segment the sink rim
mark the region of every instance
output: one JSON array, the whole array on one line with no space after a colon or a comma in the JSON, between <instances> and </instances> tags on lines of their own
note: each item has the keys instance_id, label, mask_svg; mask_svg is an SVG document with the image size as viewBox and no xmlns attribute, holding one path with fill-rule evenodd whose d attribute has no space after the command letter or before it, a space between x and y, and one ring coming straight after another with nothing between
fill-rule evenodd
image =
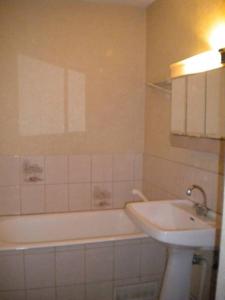
<instances>
[{"instance_id":1,"label":"sink rim","mask_svg":"<svg viewBox=\"0 0 225 300\"><path fill-rule=\"evenodd\" d=\"M149 235L159 241L170 245L183 247L208 248L210 249L216 247L216 237L219 227L216 221L216 217L219 218L220 216L219 214L215 214L215 221L211 218L205 219L204 217L200 217L195 214L188 211L183 208L179 207L179 204L183 204L187 206L187 208L192 208L194 202L184 199L186 200L159 200L155 201L143 202L128 203L126 206L126 210L129 216L130 216L137 226L141 227L142 230ZM183 211L184 213L198 221L198 223L202 224L202 228L196 228L198 229L190 228L174 229L164 228L159 226L141 214L140 211L137 211L136 207L154 206L159 205L167 204L171 205Z\"/></svg>"}]
</instances>

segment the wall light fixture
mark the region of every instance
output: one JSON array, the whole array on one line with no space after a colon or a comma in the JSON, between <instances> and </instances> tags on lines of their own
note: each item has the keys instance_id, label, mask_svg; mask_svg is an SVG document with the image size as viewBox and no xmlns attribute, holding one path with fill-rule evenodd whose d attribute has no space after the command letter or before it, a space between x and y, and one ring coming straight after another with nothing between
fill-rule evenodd
<instances>
[{"instance_id":1,"label":"wall light fixture","mask_svg":"<svg viewBox=\"0 0 225 300\"><path fill-rule=\"evenodd\" d=\"M219 51L221 55L221 64L225 64L225 48L223 48L219 50Z\"/></svg>"}]
</instances>

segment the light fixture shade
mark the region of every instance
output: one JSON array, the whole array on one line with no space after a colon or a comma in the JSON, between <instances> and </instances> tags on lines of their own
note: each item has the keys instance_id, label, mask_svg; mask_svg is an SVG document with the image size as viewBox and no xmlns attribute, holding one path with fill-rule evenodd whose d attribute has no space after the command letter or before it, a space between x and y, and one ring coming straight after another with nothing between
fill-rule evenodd
<instances>
[{"instance_id":1,"label":"light fixture shade","mask_svg":"<svg viewBox=\"0 0 225 300\"><path fill-rule=\"evenodd\" d=\"M225 64L225 48L220 49L219 51L221 55L221 63L224 64Z\"/></svg>"},{"instance_id":2,"label":"light fixture shade","mask_svg":"<svg viewBox=\"0 0 225 300\"><path fill-rule=\"evenodd\" d=\"M185 75L198 73L207 71L219 68L223 66L223 63L221 63L221 55L219 51L217 50L212 50L204 52L191 57L173 64L170 66L171 72L171 77L174 78Z\"/></svg>"}]
</instances>

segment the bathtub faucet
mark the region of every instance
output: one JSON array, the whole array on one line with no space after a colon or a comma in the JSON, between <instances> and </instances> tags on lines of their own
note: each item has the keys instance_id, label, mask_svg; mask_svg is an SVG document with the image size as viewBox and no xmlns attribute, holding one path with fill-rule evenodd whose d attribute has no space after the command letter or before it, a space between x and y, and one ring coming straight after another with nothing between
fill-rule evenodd
<instances>
[{"instance_id":1,"label":"bathtub faucet","mask_svg":"<svg viewBox=\"0 0 225 300\"><path fill-rule=\"evenodd\" d=\"M193 204L196 211L196 214L202 216L206 216L209 210L207 204L207 197L205 192L203 188L199 186L194 184L186 190L186 194L187 196L191 196L194 189L197 189L202 193L203 197L203 202L202 204L198 203Z\"/></svg>"}]
</instances>

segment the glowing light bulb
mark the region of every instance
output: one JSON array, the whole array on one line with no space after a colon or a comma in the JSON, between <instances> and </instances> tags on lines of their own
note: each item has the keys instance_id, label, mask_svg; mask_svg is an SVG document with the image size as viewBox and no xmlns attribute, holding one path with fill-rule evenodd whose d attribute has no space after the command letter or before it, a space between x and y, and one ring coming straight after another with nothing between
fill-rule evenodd
<instances>
[{"instance_id":1,"label":"glowing light bulb","mask_svg":"<svg viewBox=\"0 0 225 300\"><path fill-rule=\"evenodd\" d=\"M225 22L218 24L212 31L209 37L209 42L212 48L216 50L218 50L222 48L225 48Z\"/></svg>"},{"instance_id":2,"label":"glowing light bulb","mask_svg":"<svg viewBox=\"0 0 225 300\"><path fill-rule=\"evenodd\" d=\"M184 72L185 74L189 74L203 72L208 71L213 69L218 68L221 66L221 57L218 51L208 51L195 56L185 60L183 63Z\"/></svg>"},{"instance_id":3,"label":"glowing light bulb","mask_svg":"<svg viewBox=\"0 0 225 300\"><path fill-rule=\"evenodd\" d=\"M193 74L207 71L222 67L225 64L223 60L221 64L221 54L218 50L225 48L225 22L221 22L216 25L211 32L209 36L209 42L212 48L212 50L204 52L186 59L173 64L170 66L171 72L171 77L174 78L180 76L189 74Z\"/></svg>"},{"instance_id":4,"label":"glowing light bulb","mask_svg":"<svg viewBox=\"0 0 225 300\"><path fill-rule=\"evenodd\" d=\"M218 50L213 50L205 52L204 52L186 59L184 60L171 65L170 67L171 69L171 78L176 77L184 75L191 74L208 71L214 69L218 68L222 66L221 61L221 56Z\"/></svg>"}]
</instances>

